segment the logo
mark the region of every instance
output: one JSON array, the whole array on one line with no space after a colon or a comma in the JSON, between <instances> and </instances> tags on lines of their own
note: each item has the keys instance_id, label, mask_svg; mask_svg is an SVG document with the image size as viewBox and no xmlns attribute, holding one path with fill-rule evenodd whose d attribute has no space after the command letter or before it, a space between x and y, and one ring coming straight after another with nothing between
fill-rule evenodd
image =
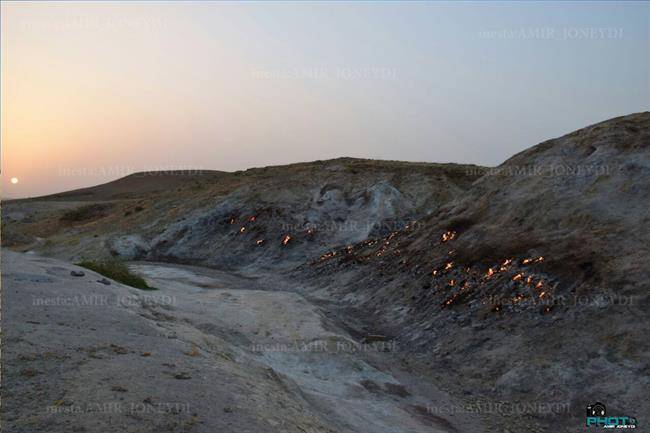
<instances>
[{"instance_id":1,"label":"logo","mask_svg":"<svg viewBox=\"0 0 650 433\"><path fill-rule=\"evenodd\" d=\"M605 404L597 402L586 407L586 426L590 427L594 427L622 429L632 429L636 428L637 424L636 418L628 416L607 416Z\"/></svg>"}]
</instances>

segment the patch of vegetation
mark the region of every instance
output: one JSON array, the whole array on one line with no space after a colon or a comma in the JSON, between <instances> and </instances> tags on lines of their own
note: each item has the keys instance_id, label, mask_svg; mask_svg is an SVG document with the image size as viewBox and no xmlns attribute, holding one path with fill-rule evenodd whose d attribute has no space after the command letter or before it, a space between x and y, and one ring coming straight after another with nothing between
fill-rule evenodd
<instances>
[{"instance_id":1,"label":"patch of vegetation","mask_svg":"<svg viewBox=\"0 0 650 433\"><path fill-rule=\"evenodd\" d=\"M139 206L135 206L131 211L131 209L127 210L124 214L125 217L130 215L134 213L142 212L145 209L143 208L145 207L137 205Z\"/></svg>"},{"instance_id":2,"label":"patch of vegetation","mask_svg":"<svg viewBox=\"0 0 650 433\"><path fill-rule=\"evenodd\" d=\"M144 290L157 290L156 288L149 286L143 278L138 275L131 272L126 264L115 258L100 261L94 260L85 260L77 264L77 265L93 271L126 285Z\"/></svg>"},{"instance_id":3,"label":"patch of vegetation","mask_svg":"<svg viewBox=\"0 0 650 433\"><path fill-rule=\"evenodd\" d=\"M107 213L109 206L104 204L89 204L64 212L60 219L61 221L70 223L87 221L104 217Z\"/></svg>"}]
</instances>

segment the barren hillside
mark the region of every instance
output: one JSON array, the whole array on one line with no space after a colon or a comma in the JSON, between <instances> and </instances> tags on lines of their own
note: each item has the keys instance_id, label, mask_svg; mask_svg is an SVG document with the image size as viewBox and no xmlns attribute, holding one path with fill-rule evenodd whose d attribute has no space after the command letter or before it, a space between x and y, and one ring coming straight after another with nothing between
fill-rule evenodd
<instances>
[{"instance_id":1,"label":"barren hillside","mask_svg":"<svg viewBox=\"0 0 650 433\"><path fill-rule=\"evenodd\" d=\"M101 186L36 199L11 201L3 205L3 242L13 250L71 261L112 255L127 260L153 283L183 301L168 311L136 311L151 322L138 322L145 337L151 325L173 331L176 346L196 345L207 358L219 357L225 348L243 359L256 358L256 368L244 371L220 363L224 375L234 374L238 379L223 384L238 387L248 377L261 381L254 396L282 386L286 413L301 412L306 417L289 426L289 431L570 432L583 425L586 405L606 400L610 413L635 416L647 426L650 351L647 336L650 331L648 292L650 249L650 112L612 119L534 146L492 169L465 165L339 159L235 172L176 173L157 182L154 174L138 174ZM323 354L312 353L252 353L251 344L293 340L305 342L380 342L391 345L387 351L342 356L328 345ZM11 254L10 261L32 270L15 273L9 283L20 288L27 277L41 281L43 266L54 273L62 265ZM246 413L239 422L271 431L284 431L273 415L282 405ZM185 360L197 377L208 367ZM223 422L204 413L207 423L199 432ZM129 376L140 394L148 387ZM9 357L18 369L20 354L9 352ZM36 343L44 352L50 343L44 337ZM106 363L119 371L119 358ZM22 323L29 311L13 320Z\"/></svg>"},{"instance_id":2,"label":"barren hillside","mask_svg":"<svg viewBox=\"0 0 650 433\"><path fill-rule=\"evenodd\" d=\"M548 401L570 403L574 424L580 420L580 410L592 400L617 402L619 412L639 404L650 384L646 363L649 354L648 287L650 251L650 112L609 120L538 145L509 159L476 182L468 193L442 206L439 211L423 220L415 230L404 230L325 254L309 267L323 290L335 290L334 299L354 299L353 311L374 311L366 325L398 340L407 353L404 358L455 390L507 401ZM531 421L560 432L556 414L517 417L522 429ZM332 282L333 274L346 284Z\"/></svg>"},{"instance_id":3,"label":"barren hillside","mask_svg":"<svg viewBox=\"0 0 650 433\"><path fill-rule=\"evenodd\" d=\"M390 162L343 158L335 160L253 169L234 173L212 172L180 172L173 174L140 173L100 186L35 199L12 201L5 204L3 215L3 233L5 244L19 249L74 259L112 254L127 259L161 260L221 267L241 268L246 265L291 266L302 262L308 257L320 254L335 246L358 242L370 236L379 236L404 227L411 222L435 211L441 206L463 193L482 172L482 167L461 165Z\"/></svg>"}]
</instances>

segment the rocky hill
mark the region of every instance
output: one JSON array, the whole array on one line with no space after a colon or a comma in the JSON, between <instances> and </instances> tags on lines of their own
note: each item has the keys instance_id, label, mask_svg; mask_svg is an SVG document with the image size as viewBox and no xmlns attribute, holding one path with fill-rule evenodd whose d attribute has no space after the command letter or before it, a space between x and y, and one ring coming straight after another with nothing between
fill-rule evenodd
<instances>
[{"instance_id":1,"label":"rocky hill","mask_svg":"<svg viewBox=\"0 0 650 433\"><path fill-rule=\"evenodd\" d=\"M545 142L516 155L494 169L464 165L340 159L232 172L177 173L158 182L153 174L134 175L106 185L38 199L12 201L3 205L3 242L12 249L74 260L112 255L125 259L205 266L255 281L260 291L279 290L303 296L322 316L322 327L359 342L374 338L394 345L372 365L395 366L411 388L427 383L453 396L454 407L423 404L412 394L409 410L422 415L443 431L480 431L462 426L462 419L480 419L485 431L572 432L584 425L585 406L596 401L606 402L610 414L632 415L647 426L650 351L647 335L650 331L648 292L650 249L650 112L612 119ZM319 394L325 382L308 389L328 401L327 414L343 410L361 393L373 401L381 388L370 378L361 385L341 385L336 398ZM291 386L312 379L301 362L276 359L270 366L286 373ZM183 279L176 278L172 289L178 292ZM367 423L347 413L357 426ZM257 330L251 340L269 336ZM204 297L201 286L190 286Z\"/></svg>"},{"instance_id":2,"label":"rocky hill","mask_svg":"<svg viewBox=\"0 0 650 433\"><path fill-rule=\"evenodd\" d=\"M373 311L365 326L395 338L405 350L404 358L455 390L504 401L571 404L566 421L558 421L558 414L532 411L524 416L515 416L525 429L532 423L554 431L568 431L580 421L581 411L591 401L609 401L614 412L647 411L640 403L650 384L648 377L648 285L650 270L650 113L640 113L606 121L530 148L489 171L465 194L444 205L413 229L399 231L325 254L309 267L320 288L336 299L354 299L353 311Z\"/></svg>"},{"instance_id":3,"label":"rocky hill","mask_svg":"<svg viewBox=\"0 0 650 433\"><path fill-rule=\"evenodd\" d=\"M14 201L4 204L3 231L5 245L70 259L113 254L127 260L140 259L170 261L224 268L293 266L337 246L356 242L403 228L413 221L431 213L461 194L482 174L482 167L450 164L409 163L342 158L335 160L253 169L232 173L214 172L140 173L100 186L35 199Z\"/></svg>"}]
</instances>

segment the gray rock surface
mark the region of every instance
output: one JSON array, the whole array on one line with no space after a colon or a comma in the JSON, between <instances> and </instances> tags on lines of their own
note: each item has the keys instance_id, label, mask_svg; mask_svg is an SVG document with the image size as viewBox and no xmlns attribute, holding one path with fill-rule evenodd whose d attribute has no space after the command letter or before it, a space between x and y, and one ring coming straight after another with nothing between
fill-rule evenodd
<instances>
[{"instance_id":1,"label":"gray rock surface","mask_svg":"<svg viewBox=\"0 0 650 433\"><path fill-rule=\"evenodd\" d=\"M353 350L360 345L352 336L323 317L322 311L299 294L276 287L260 286L258 281L204 269L155 264L140 264L132 267L160 290L144 292L114 282L108 286L96 284L98 275L89 271L83 279L69 276L77 267L56 260L3 251L2 299L3 311L3 432L121 432L348 432L387 433L484 431L479 417L468 417L457 431L454 422L425 411L432 400L451 406L455 400L433 387L422 387L410 373L393 365L389 353Z\"/></svg>"}]
</instances>

